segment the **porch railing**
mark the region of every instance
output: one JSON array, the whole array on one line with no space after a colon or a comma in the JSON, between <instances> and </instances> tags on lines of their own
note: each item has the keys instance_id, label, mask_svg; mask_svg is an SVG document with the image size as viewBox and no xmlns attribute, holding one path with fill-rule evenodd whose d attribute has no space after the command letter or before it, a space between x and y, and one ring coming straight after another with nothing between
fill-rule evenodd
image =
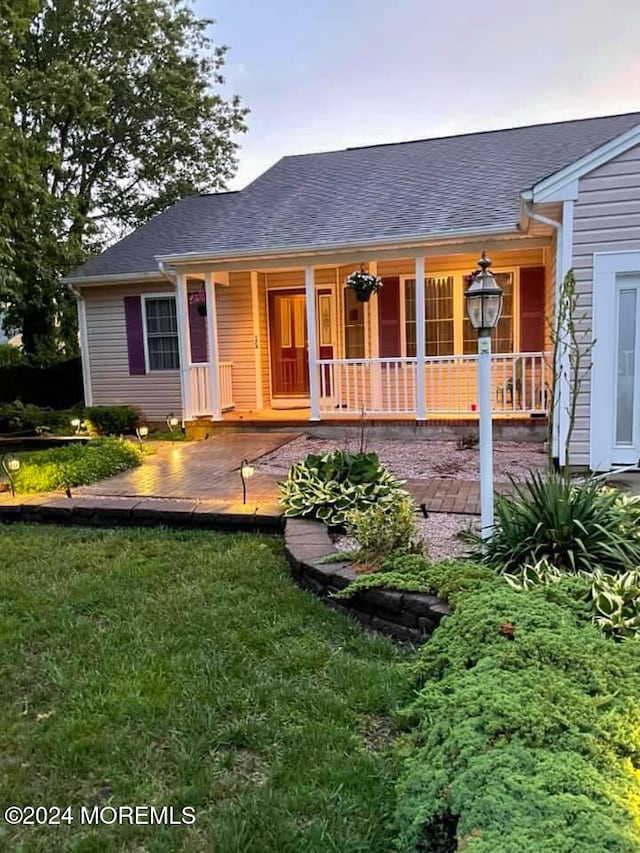
<instances>
[{"instance_id":1,"label":"porch railing","mask_svg":"<svg viewBox=\"0 0 640 853\"><path fill-rule=\"evenodd\" d=\"M469 415L477 412L476 355L426 357L419 373L417 358L339 359L322 359L317 362L319 394L319 411L321 416L372 414L385 415L410 415L416 413L416 381L423 381L425 393L425 411L427 415ZM544 353L496 354L491 355L492 410L497 414L546 414L551 377L548 365L549 359Z\"/></svg>"},{"instance_id":2,"label":"porch railing","mask_svg":"<svg viewBox=\"0 0 640 853\"><path fill-rule=\"evenodd\" d=\"M210 416L213 412L209 379L210 364L207 362L190 364L188 371L189 395L189 410L188 417ZM220 408L223 412L234 408L232 381L232 373L233 361L219 362L219 382Z\"/></svg>"}]
</instances>

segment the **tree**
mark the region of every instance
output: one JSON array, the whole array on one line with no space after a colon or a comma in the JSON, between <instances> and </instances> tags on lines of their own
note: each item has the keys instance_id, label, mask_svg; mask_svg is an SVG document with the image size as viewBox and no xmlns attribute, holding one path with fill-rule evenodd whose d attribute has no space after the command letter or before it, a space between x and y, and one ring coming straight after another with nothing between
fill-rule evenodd
<instances>
[{"instance_id":1,"label":"tree","mask_svg":"<svg viewBox=\"0 0 640 853\"><path fill-rule=\"evenodd\" d=\"M236 95L225 101L220 92L226 48L214 45L208 32L214 21L197 18L185 0L1 0L0 67L3 79L0 89L0 165L9 167L0 177L0 300L5 306L7 327L21 329L26 352L47 354L57 347L59 337L74 341L72 299L58 280L82 259L187 194L223 189L236 170L235 134L245 131L245 112Z\"/></svg>"}]
</instances>

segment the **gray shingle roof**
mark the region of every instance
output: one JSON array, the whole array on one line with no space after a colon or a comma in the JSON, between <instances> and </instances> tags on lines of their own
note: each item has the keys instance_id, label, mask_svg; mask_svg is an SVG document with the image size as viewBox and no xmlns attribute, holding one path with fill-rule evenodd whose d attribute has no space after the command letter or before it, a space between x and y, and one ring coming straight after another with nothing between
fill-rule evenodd
<instances>
[{"instance_id":1,"label":"gray shingle roof","mask_svg":"<svg viewBox=\"0 0 640 853\"><path fill-rule=\"evenodd\" d=\"M151 272L158 270L155 256L188 253L217 254L358 242L493 228L514 229L519 215L519 193L640 123L640 113L634 113L416 141L285 157L241 191L185 198L76 270L73 277Z\"/></svg>"}]
</instances>

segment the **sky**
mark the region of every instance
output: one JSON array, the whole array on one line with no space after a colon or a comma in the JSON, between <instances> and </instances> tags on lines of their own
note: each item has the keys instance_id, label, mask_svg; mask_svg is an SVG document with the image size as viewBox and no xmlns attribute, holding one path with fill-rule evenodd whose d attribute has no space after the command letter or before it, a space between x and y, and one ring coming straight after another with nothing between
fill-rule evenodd
<instances>
[{"instance_id":1,"label":"sky","mask_svg":"<svg viewBox=\"0 0 640 853\"><path fill-rule=\"evenodd\" d=\"M212 32L215 43L228 45L223 93L240 95L244 106L250 108L247 133L240 137L239 170L229 189L240 189L282 157L288 155L585 117L640 111L640 0L535 0L525 3L508 0L408 0L298 0L194 0L197 15L217 20Z\"/></svg>"}]
</instances>

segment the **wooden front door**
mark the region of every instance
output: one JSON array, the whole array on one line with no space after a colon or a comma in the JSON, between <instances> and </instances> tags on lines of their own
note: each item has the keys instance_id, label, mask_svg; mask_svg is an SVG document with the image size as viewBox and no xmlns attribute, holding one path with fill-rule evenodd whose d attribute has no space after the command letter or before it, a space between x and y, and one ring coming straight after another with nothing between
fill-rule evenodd
<instances>
[{"instance_id":1,"label":"wooden front door","mask_svg":"<svg viewBox=\"0 0 640 853\"><path fill-rule=\"evenodd\" d=\"M272 392L273 397L309 397L308 359L307 355L305 297L304 290L288 290L286 291L270 291L269 296L269 315L271 354Z\"/></svg>"}]
</instances>

